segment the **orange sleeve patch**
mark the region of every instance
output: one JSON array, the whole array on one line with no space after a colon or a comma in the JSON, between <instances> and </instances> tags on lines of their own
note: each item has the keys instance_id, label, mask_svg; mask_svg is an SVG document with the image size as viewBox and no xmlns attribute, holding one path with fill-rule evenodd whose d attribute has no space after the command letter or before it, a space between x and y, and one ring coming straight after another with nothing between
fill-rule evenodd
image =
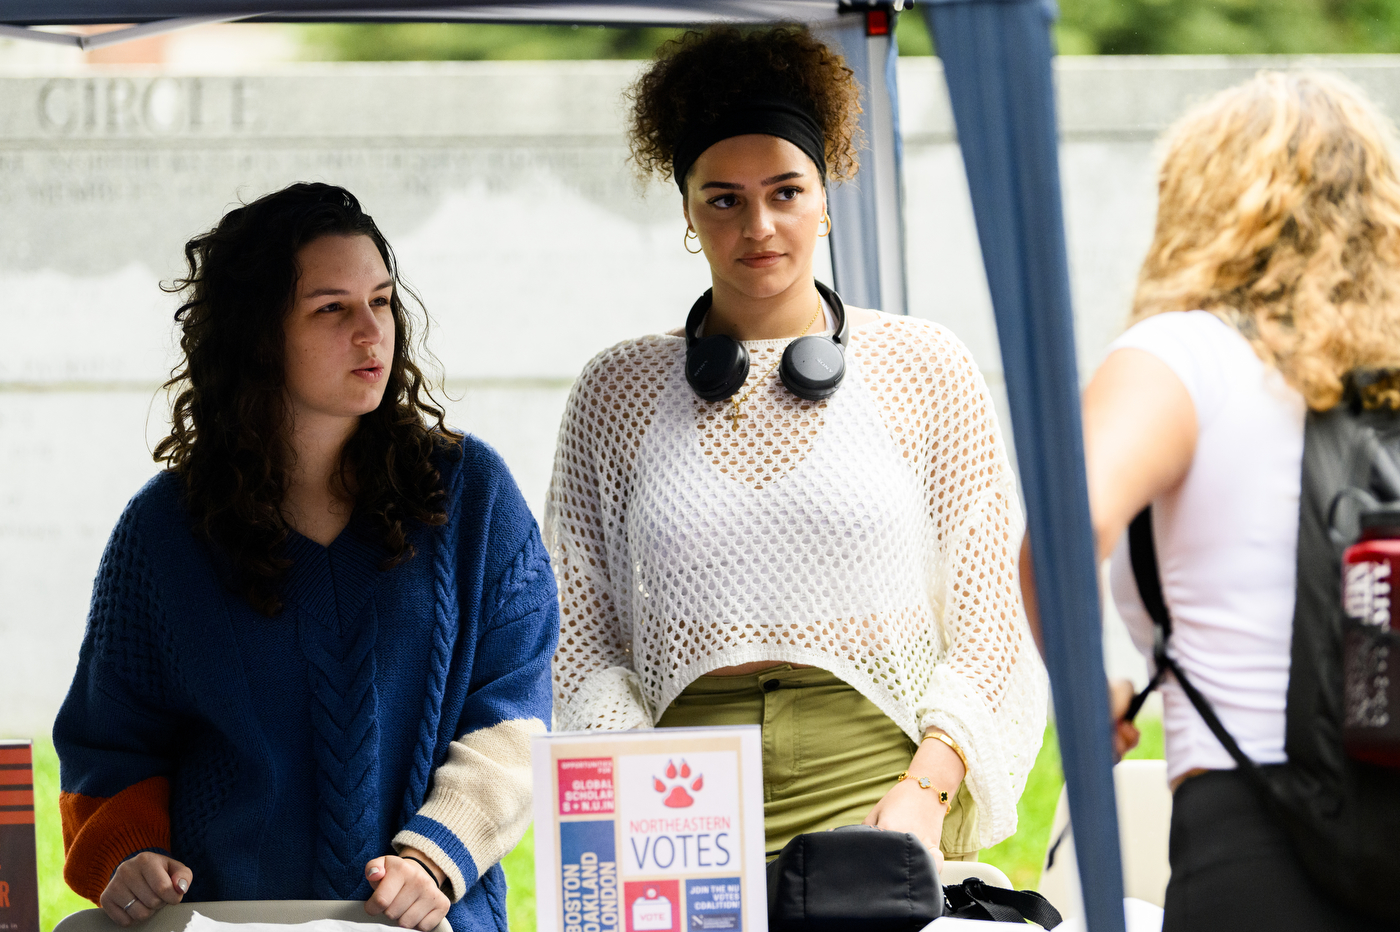
<instances>
[{"instance_id":1,"label":"orange sleeve patch","mask_svg":"<svg viewBox=\"0 0 1400 932\"><path fill-rule=\"evenodd\" d=\"M70 793L60 794L60 807L65 855L64 878L74 891L96 903L118 865L132 854L147 848L170 848L169 783L166 777L153 777L129 787L110 798L93 797Z\"/></svg>"}]
</instances>

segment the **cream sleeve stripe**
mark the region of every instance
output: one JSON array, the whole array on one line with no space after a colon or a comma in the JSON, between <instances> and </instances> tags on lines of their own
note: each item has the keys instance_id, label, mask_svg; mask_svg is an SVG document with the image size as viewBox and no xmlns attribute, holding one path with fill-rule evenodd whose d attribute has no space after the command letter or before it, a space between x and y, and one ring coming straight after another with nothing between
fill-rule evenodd
<instances>
[{"instance_id":1,"label":"cream sleeve stripe","mask_svg":"<svg viewBox=\"0 0 1400 932\"><path fill-rule=\"evenodd\" d=\"M494 865L522 839L531 819L530 737L548 730L540 719L505 721L462 736L449 746L447 760L434 771L431 791L409 828L399 832L392 841L396 852L412 846L426 853L447 874L449 897L456 903L490 866ZM464 877L462 851L470 855L469 863L475 866L475 876Z\"/></svg>"}]
</instances>

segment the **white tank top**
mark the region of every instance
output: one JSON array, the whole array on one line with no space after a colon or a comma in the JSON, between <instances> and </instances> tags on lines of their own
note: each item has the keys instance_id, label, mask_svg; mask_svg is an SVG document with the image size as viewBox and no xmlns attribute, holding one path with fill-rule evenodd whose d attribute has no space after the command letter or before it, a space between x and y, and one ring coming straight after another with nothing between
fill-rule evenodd
<instances>
[{"instance_id":1,"label":"white tank top","mask_svg":"<svg viewBox=\"0 0 1400 932\"><path fill-rule=\"evenodd\" d=\"M1109 347L1109 352L1129 348L1147 351L1164 362L1180 379L1194 403L1199 429L1195 454L1185 480L1153 502L1154 532L1163 591L1174 628L1169 650L1247 755L1259 763L1284 762L1285 712L1295 594L1297 541L1305 403L1274 368L1265 365L1239 333L1209 312L1167 312L1137 323ZM1236 764L1200 718L1175 680L1169 676L1162 687L1168 776L1172 779L1194 768L1233 769ZM1126 533L1112 556L1111 591L1136 645L1151 661L1153 626L1143 607L1130 569Z\"/></svg>"}]
</instances>

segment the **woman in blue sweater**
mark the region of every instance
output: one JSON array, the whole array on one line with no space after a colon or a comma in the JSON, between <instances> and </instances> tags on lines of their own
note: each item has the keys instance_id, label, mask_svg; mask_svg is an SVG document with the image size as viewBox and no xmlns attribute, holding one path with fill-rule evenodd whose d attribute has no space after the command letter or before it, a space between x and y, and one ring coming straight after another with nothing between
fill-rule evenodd
<instances>
[{"instance_id":1,"label":"woman in blue sweater","mask_svg":"<svg viewBox=\"0 0 1400 932\"><path fill-rule=\"evenodd\" d=\"M156 459L168 466L132 499L112 534L98 572L79 667L53 731L61 761L66 880L124 927L182 899L357 899L406 928L431 929L446 915L456 930L507 928L501 858L520 839L529 821L529 737L546 729L550 714L550 662L558 632L556 589L535 523L503 462L485 443L447 430L411 354L411 325L389 245L352 195L328 184L298 184L229 212L213 231L189 241L181 310L183 368L170 384L177 389L171 434L156 447Z\"/></svg>"}]
</instances>

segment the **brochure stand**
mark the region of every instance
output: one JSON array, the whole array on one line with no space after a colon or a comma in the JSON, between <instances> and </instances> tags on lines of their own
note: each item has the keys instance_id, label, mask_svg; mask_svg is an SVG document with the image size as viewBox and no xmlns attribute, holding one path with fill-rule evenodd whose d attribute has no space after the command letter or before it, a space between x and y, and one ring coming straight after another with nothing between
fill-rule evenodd
<instances>
[{"instance_id":1,"label":"brochure stand","mask_svg":"<svg viewBox=\"0 0 1400 932\"><path fill-rule=\"evenodd\" d=\"M538 932L767 932L767 917L762 790L761 729L754 726L538 735L532 743Z\"/></svg>"}]
</instances>

